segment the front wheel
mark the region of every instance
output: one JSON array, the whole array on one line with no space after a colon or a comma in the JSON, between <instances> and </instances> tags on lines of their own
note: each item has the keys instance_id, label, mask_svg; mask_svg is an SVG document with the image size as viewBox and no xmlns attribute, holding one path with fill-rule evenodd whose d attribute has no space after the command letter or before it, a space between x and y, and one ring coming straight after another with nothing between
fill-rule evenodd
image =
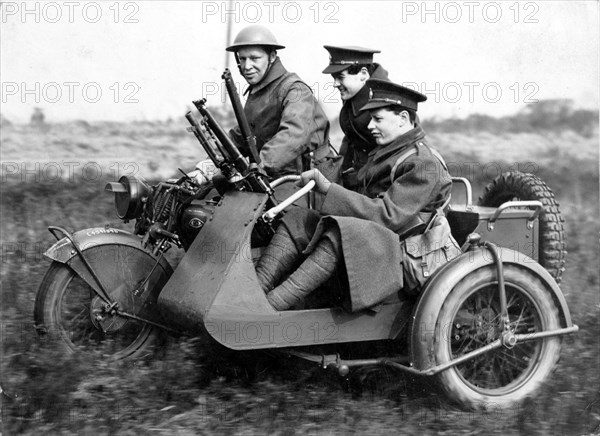
<instances>
[{"instance_id":1,"label":"front wheel","mask_svg":"<svg viewBox=\"0 0 600 436\"><path fill-rule=\"evenodd\" d=\"M68 352L99 352L114 359L134 358L144 356L155 341L159 333L156 328L149 324L133 318L104 312L104 303L87 281L89 277L85 280L68 265L54 261L51 265L40 285L36 299L34 314L37 329L42 334L57 338ZM156 300L160 291L168 279L171 271L161 263L154 268L156 261L149 253L125 245L105 245L86 250L84 254L112 299L117 302L120 310L148 319L154 316Z\"/></svg>"},{"instance_id":2,"label":"front wheel","mask_svg":"<svg viewBox=\"0 0 600 436\"><path fill-rule=\"evenodd\" d=\"M542 339L519 342L512 348L500 347L444 371L438 375L439 384L450 399L467 409L509 408L517 404L533 393L550 375L559 358L561 341L558 336ZM436 362L440 364L482 347L500 338L502 331L500 304L495 267L489 265L468 275L455 286L441 308L437 321L435 350ZM536 276L517 266L505 265L504 274L510 329L514 334L525 334L560 328L558 311L549 292Z\"/></svg>"}]
</instances>

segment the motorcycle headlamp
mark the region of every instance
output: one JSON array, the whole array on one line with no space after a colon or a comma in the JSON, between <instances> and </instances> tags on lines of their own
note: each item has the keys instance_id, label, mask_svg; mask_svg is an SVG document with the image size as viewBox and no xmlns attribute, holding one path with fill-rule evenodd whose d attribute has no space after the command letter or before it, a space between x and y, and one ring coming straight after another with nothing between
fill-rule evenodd
<instances>
[{"instance_id":1,"label":"motorcycle headlamp","mask_svg":"<svg viewBox=\"0 0 600 436\"><path fill-rule=\"evenodd\" d=\"M143 199L147 197L152 189L141 179L134 176L122 176L118 182L110 182L105 186L105 190L115 194L115 207L119 218L125 220L134 219L141 216L143 208Z\"/></svg>"}]
</instances>

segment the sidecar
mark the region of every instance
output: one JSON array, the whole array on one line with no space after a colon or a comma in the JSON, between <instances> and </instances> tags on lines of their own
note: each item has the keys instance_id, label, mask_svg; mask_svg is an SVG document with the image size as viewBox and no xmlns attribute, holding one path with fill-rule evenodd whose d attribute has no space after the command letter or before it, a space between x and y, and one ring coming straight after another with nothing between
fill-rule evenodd
<instances>
[{"instance_id":1,"label":"sidecar","mask_svg":"<svg viewBox=\"0 0 600 436\"><path fill-rule=\"evenodd\" d=\"M561 336L576 331L564 298L554 278L539 262L540 215L545 205L540 201L511 201L496 207L473 206L469 181L455 178L455 185L463 188L463 200L452 204L448 213L455 238L463 243L463 254L434 273L417 299L399 296L375 308L351 314L341 305L323 308L307 308L278 312L271 307L259 285L253 262L257 248L252 245L252 233L257 221L264 218L267 196L258 193L232 192L220 200L202 231L194 241L157 298L161 314L182 329L208 335L221 344L233 350L275 349L337 369L344 376L352 366L387 365L411 374L436 377L451 399L468 409L486 406L509 407L532 393L551 373L559 357ZM344 359L336 351L336 344L383 341L399 344L395 354L359 359ZM313 353L314 348L331 349L330 353ZM401 350L400 344L409 344L406 350Z\"/></svg>"}]
</instances>

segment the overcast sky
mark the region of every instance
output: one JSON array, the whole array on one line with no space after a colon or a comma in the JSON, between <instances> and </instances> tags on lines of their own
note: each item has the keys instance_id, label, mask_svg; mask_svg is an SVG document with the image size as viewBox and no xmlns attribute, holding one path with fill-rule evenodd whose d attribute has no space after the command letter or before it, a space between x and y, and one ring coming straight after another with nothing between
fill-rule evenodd
<instances>
[{"instance_id":1,"label":"overcast sky","mask_svg":"<svg viewBox=\"0 0 600 436\"><path fill-rule=\"evenodd\" d=\"M2 114L11 121L26 122L35 107L41 107L50 120L86 119L91 120L149 120L183 116L190 101L206 95L210 105L222 104L220 77L225 65L226 21L232 19L232 37L246 25L256 23L269 26L285 49L278 52L285 66L313 87L330 117L337 114L341 105L338 93L331 86L331 77L320 73L329 61L323 45L358 45L382 50L374 59L390 71L390 79L418 89L430 98L421 108L422 117L466 116L475 112L493 115L513 114L528 103L550 98L571 98L578 107L599 108L599 3L595 1L490 2L380 1L268 1L234 2L231 10L228 1L28 2L2 2L1 40Z\"/></svg>"}]
</instances>

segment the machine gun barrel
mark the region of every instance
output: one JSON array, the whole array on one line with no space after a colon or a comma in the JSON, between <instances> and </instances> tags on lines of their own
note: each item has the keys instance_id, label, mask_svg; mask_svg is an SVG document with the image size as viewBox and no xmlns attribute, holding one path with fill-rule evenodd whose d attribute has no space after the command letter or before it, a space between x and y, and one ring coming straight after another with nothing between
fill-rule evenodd
<instances>
[{"instance_id":1,"label":"machine gun barrel","mask_svg":"<svg viewBox=\"0 0 600 436\"><path fill-rule=\"evenodd\" d=\"M240 99L229 69L225 69L222 78L225 82L226 87L234 112L237 122L246 145L249 148L253 161L260 165L261 163L260 157L257 148L255 135L252 134L249 124L242 107Z\"/></svg>"},{"instance_id":2,"label":"machine gun barrel","mask_svg":"<svg viewBox=\"0 0 600 436\"><path fill-rule=\"evenodd\" d=\"M196 137L199 141L206 152L208 156L214 163L217 167L221 167L224 161L218 154L216 145L213 145L196 118L192 114L189 110L185 115L185 116L191 126L189 129Z\"/></svg>"},{"instance_id":3,"label":"machine gun barrel","mask_svg":"<svg viewBox=\"0 0 600 436\"><path fill-rule=\"evenodd\" d=\"M248 173L249 165L247 161L236 146L231 139L205 106L206 100L204 99L193 101L193 103L200 113L206 120L208 126L220 142L223 147L225 152L238 172L244 176Z\"/></svg>"}]
</instances>

